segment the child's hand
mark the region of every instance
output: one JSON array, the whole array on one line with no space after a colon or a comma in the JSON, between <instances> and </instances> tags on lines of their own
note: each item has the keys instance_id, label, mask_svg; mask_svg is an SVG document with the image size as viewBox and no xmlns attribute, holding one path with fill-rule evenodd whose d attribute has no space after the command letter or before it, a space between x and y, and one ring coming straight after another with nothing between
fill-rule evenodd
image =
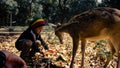
<instances>
[{"instance_id":1,"label":"child's hand","mask_svg":"<svg viewBox=\"0 0 120 68\"><path fill-rule=\"evenodd\" d=\"M41 46L41 43L38 39L35 43L39 46Z\"/></svg>"},{"instance_id":2,"label":"child's hand","mask_svg":"<svg viewBox=\"0 0 120 68\"><path fill-rule=\"evenodd\" d=\"M45 50L48 50L49 48L47 44L45 43L42 44L42 45ZM35 43L39 46L41 46L41 43L38 39Z\"/></svg>"}]
</instances>

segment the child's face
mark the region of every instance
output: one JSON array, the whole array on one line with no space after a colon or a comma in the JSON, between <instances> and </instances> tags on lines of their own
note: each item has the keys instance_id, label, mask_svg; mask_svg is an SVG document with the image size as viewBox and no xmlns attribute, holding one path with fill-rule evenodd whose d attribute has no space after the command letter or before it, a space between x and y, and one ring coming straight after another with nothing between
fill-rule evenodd
<instances>
[{"instance_id":1,"label":"child's face","mask_svg":"<svg viewBox=\"0 0 120 68\"><path fill-rule=\"evenodd\" d=\"M43 26L36 28L35 31L38 35L42 30L43 28Z\"/></svg>"}]
</instances>

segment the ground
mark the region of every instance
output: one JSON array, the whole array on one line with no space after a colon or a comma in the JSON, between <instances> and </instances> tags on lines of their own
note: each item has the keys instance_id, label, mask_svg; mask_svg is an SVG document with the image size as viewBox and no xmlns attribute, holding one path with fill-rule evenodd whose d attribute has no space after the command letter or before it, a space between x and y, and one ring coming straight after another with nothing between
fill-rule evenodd
<instances>
[{"instance_id":1,"label":"ground","mask_svg":"<svg viewBox=\"0 0 120 68\"><path fill-rule=\"evenodd\" d=\"M72 46L72 41L71 37L67 34L65 32L64 37L64 44L60 44L58 39L54 34L54 30L50 27L46 26L48 27L45 27L41 34L43 38L47 43L49 46L50 50L47 50L49 51L43 49L42 46L40 47L42 52L45 54L45 58L50 58L51 61L55 64L59 66L62 66L66 68L69 68L70 60L71 62ZM85 65L84 63L85 68L103 68L101 67L105 64L106 58L107 57L109 57L110 50L109 52L107 41L105 40L101 40L96 42L90 41L88 41L86 45L85 56ZM19 34L12 35L6 34L8 35L0 35L0 50L3 50L1 49L7 50L19 56L20 52L21 51L18 51L15 47L15 43L16 39L21 35ZM80 47L81 47L79 43L79 49L78 47L77 53L76 55L74 64L75 68L80 68L81 62L81 51ZM111 61L110 68L114 68L111 66L115 66L113 62L112 63ZM58 59L59 57L63 58L59 60ZM37 56L39 56L38 52L36 55ZM21 30L23 31L26 29ZM0 28L3 29L5 28Z\"/></svg>"}]
</instances>

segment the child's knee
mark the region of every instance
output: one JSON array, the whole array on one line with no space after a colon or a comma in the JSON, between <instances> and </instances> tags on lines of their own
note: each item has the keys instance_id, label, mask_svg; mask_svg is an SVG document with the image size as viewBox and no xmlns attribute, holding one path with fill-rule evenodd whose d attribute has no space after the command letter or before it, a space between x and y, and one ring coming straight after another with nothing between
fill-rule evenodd
<instances>
[{"instance_id":1,"label":"child's knee","mask_svg":"<svg viewBox=\"0 0 120 68\"><path fill-rule=\"evenodd\" d=\"M30 40L25 40L25 45L28 47L32 47L33 42Z\"/></svg>"},{"instance_id":2,"label":"child's knee","mask_svg":"<svg viewBox=\"0 0 120 68\"><path fill-rule=\"evenodd\" d=\"M17 49L20 50L30 49L32 46L32 41L30 40L22 39L18 41L15 46L16 46Z\"/></svg>"}]
</instances>

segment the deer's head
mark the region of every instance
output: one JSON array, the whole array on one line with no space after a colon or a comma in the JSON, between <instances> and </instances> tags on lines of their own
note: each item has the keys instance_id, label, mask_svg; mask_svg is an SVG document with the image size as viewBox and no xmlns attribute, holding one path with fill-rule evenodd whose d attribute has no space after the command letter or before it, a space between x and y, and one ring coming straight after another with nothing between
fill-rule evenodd
<instances>
[{"instance_id":1,"label":"deer's head","mask_svg":"<svg viewBox=\"0 0 120 68\"><path fill-rule=\"evenodd\" d=\"M58 25L52 25L52 26L54 29L55 30L55 34L58 38L61 44L63 44L63 33L61 29L62 25L60 24L56 24Z\"/></svg>"}]
</instances>

